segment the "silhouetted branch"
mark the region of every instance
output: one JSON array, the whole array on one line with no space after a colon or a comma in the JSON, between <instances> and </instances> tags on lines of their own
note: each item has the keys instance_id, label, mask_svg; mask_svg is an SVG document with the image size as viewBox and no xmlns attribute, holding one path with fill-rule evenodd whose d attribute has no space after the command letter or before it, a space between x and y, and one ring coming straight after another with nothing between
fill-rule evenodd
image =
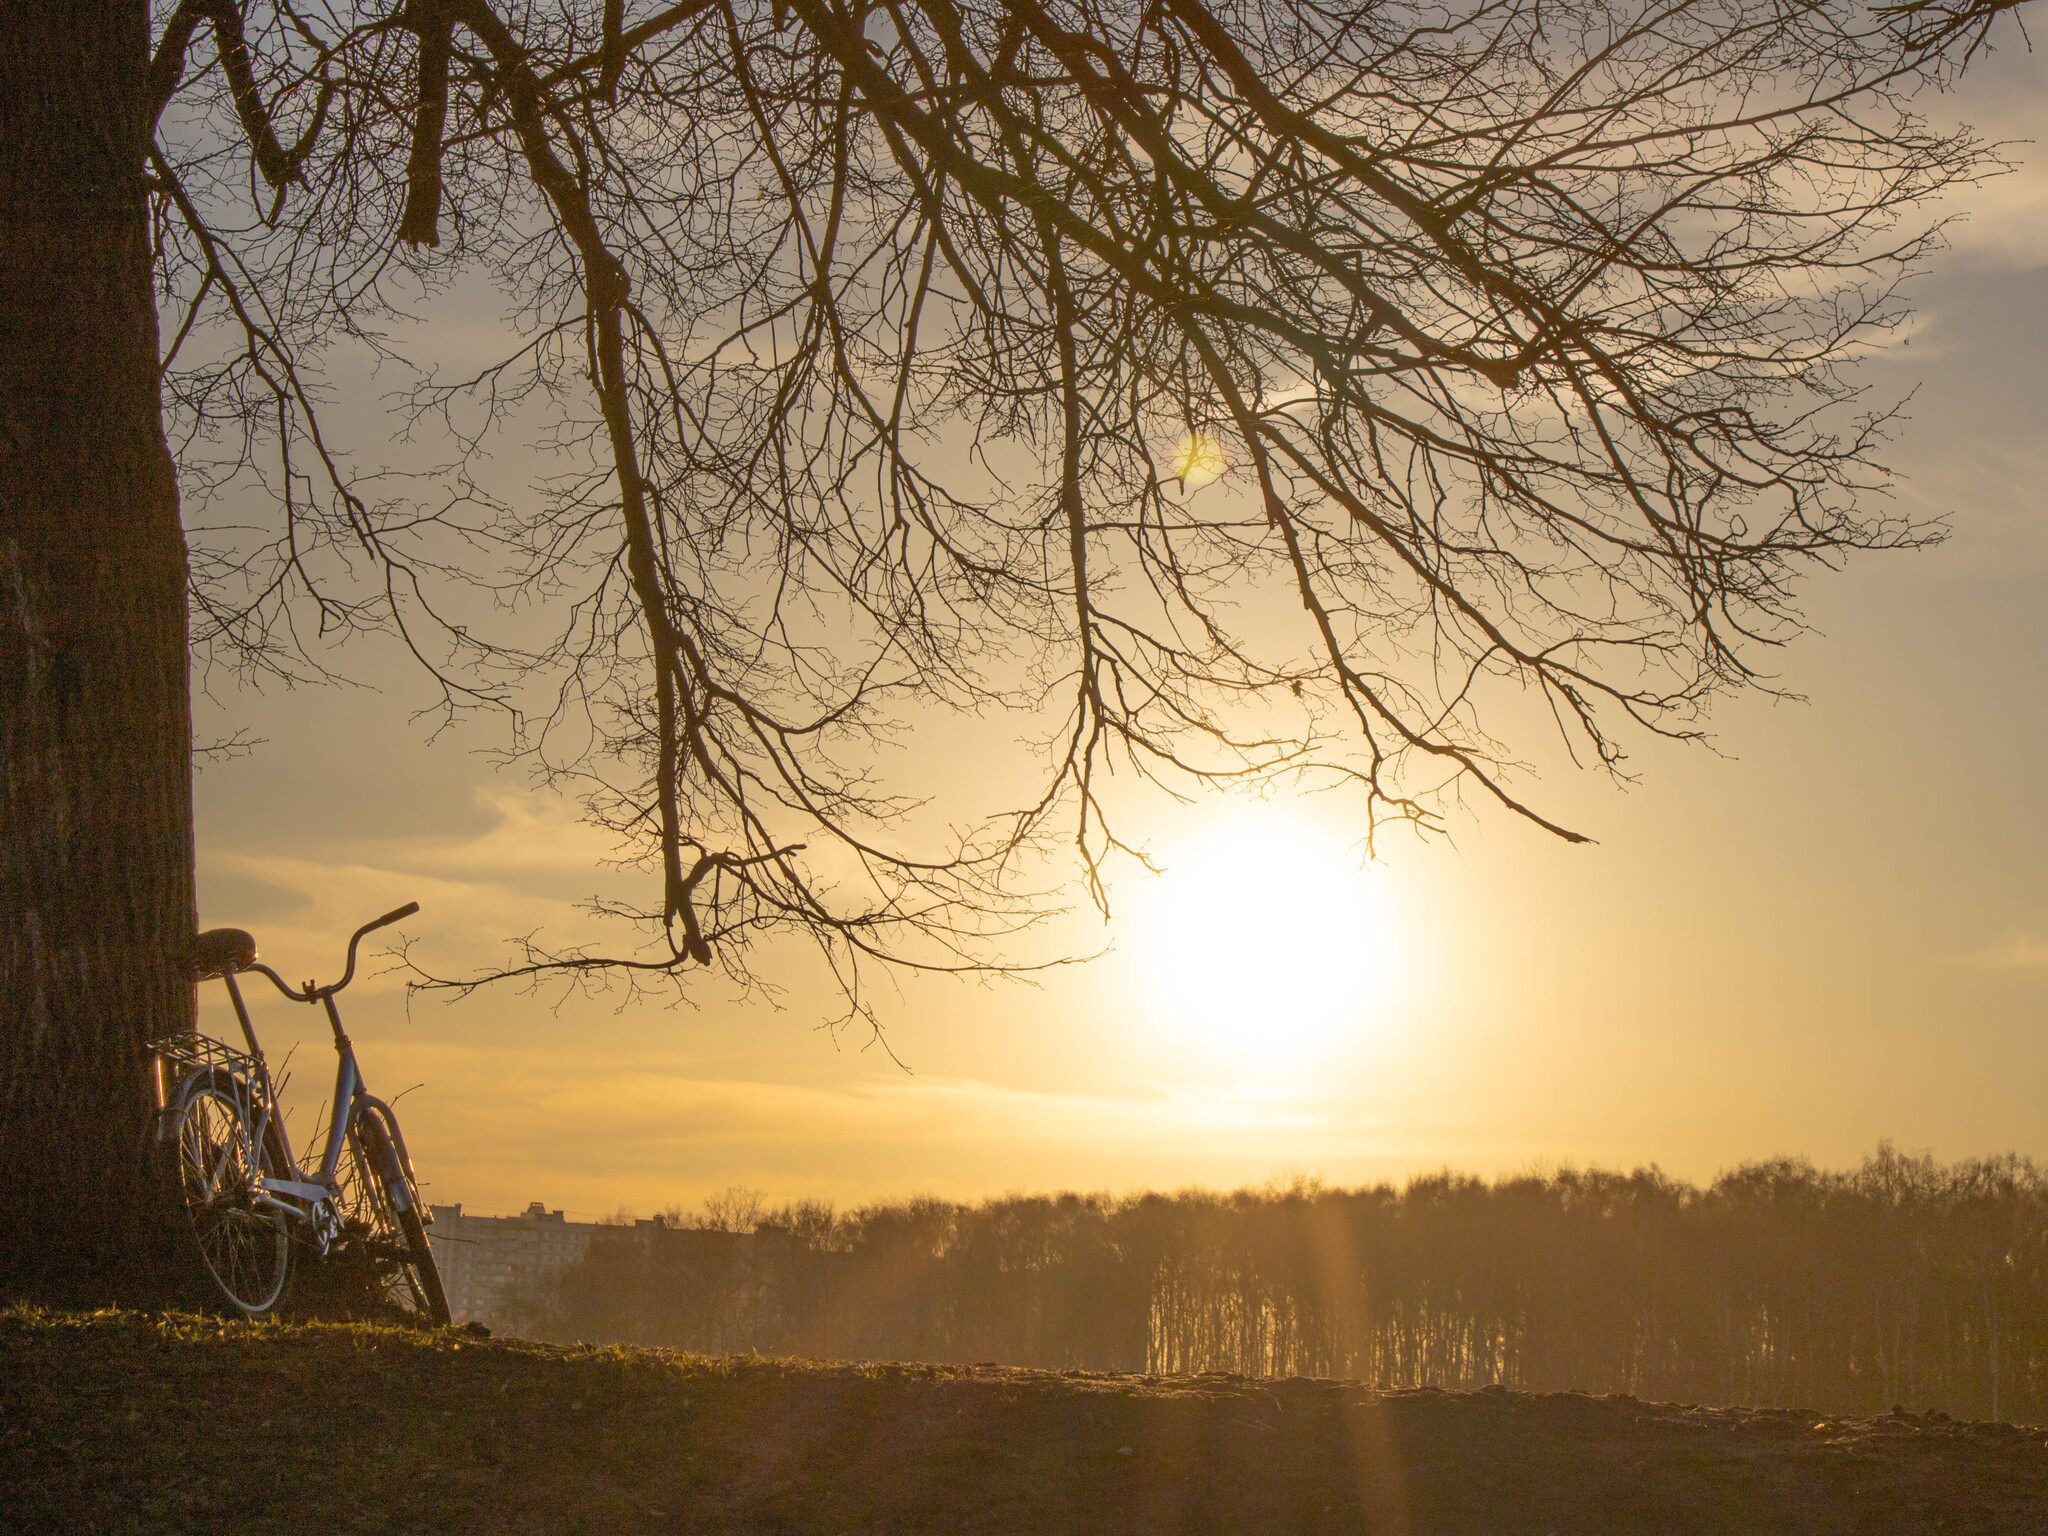
<instances>
[{"instance_id":1,"label":"silhouetted branch","mask_svg":"<svg viewBox=\"0 0 2048 1536\"><path fill-rule=\"evenodd\" d=\"M1012 969L1008 944L1049 909L1021 872L1068 840L1095 905L1106 908L1105 861L1130 848L1103 790L1114 770L1173 792L1294 775L1357 792L1362 833L1390 818L1428 827L1467 790L1575 841L1514 782L1523 765L1494 732L1517 693L1539 696L1573 757L1623 775L1633 732L1696 739L1716 695L1775 687L1767 657L1800 630L1799 579L1858 550L1914 547L1940 532L1885 512L1887 409L1865 405L1843 369L1905 316L1899 287L1939 242L1915 210L2002 163L1972 136L1929 129L1913 93L1952 82L2006 6L1516 1L1443 13L1406 1L1237 0L689 3L641 13L614 0L442 0L325 12L188 0L167 16L154 67L163 285L184 305L165 378L196 486L261 473L284 512L257 551L197 544L205 632L248 665L287 667L296 611L332 632L391 627L441 682L444 711L500 706L545 674L553 703L514 722L513 747L663 878L659 905L601 908L652 936L645 960L529 949L503 974L669 975L716 962L753 983L746 947L774 931L809 935L859 1011L863 965ZM340 340L404 362L379 329L470 270L489 270L514 306L504 358L456 380L419 367L406 409L445 427L456 457L420 496L350 472L318 425L318 357ZM881 753L932 712L1018 711L1039 734L1039 782L1010 809L935 834L880 776ZM542 421L550 476L523 498L485 494L472 467L513 421ZM545 643L509 645L447 616L450 584L557 617ZM1168 463L1201 450L1229 471L1205 491ZM202 20L215 56L185 78Z\"/></svg>"}]
</instances>

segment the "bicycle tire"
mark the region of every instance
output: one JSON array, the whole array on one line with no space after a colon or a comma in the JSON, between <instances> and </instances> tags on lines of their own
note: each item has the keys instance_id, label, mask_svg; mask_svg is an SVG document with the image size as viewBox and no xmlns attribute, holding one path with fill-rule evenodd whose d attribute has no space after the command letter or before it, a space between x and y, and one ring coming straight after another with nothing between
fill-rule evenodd
<instances>
[{"instance_id":1,"label":"bicycle tire","mask_svg":"<svg viewBox=\"0 0 2048 1536\"><path fill-rule=\"evenodd\" d=\"M452 1325L452 1316L445 1292L418 1207L416 1203L399 1213L409 1246L418 1259L413 1268L425 1300L423 1316L432 1326L445 1327Z\"/></svg>"},{"instance_id":2,"label":"bicycle tire","mask_svg":"<svg viewBox=\"0 0 2048 1536\"><path fill-rule=\"evenodd\" d=\"M255 1088L236 1074L221 1068L201 1068L180 1080L160 1116L153 1145L157 1172L178 1212L179 1245L211 1284L207 1293L220 1295L245 1318L271 1315L285 1300L292 1276L292 1234L284 1212L254 1203L255 1178L287 1175L290 1167L270 1126L258 1151L249 1132L248 1108L258 1100Z\"/></svg>"},{"instance_id":3,"label":"bicycle tire","mask_svg":"<svg viewBox=\"0 0 2048 1536\"><path fill-rule=\"evenodd\" d=\"M388 1110L379 1103L359 1101L349 1127L349 1148L342 1205L345 1231L362 1262L372 1303L380 1310L427 1326L446 1326L452 1321L444 1289L419 1210L419 1198L400 1157Z\"/></svg>"}]
</instances>

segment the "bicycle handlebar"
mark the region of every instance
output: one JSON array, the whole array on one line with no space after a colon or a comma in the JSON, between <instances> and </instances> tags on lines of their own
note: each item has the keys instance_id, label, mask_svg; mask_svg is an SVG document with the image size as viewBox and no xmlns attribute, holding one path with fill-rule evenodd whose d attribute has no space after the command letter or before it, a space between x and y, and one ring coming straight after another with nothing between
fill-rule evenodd
<instances>
[{"instance_id":1,"label":"bicycle handlebar","mask_svg":"<svg viewBox=\"0 0 2048 1536\"><path fill-rule=\"evenodd\" d=\"M331 993L344 989L352 980L357 958L357 946L366 935L416 913L420 908L416 901L392 911L364 925L352 936L349 947L347 968L341 980L322 990Z\"/></svg>"},{"instance_id":2,"label":"bicycle handlebar","mask_svg":"<svg viewBox=\"0 0 2048 1536\"><path fill-rule=\"evenodd\" d=\"M248 968L265 974L286 996L299 1001L311 1002L344 989L352 980L357 961L357 949L361 940L370 933L397 922L420 911L417 901L407 904L365 924L352 935L348 948L347 967L342 979L325 987L314 987L309 983L304 990L289 985L270 967L258 963Z\"/></svg>"}]
</instances>

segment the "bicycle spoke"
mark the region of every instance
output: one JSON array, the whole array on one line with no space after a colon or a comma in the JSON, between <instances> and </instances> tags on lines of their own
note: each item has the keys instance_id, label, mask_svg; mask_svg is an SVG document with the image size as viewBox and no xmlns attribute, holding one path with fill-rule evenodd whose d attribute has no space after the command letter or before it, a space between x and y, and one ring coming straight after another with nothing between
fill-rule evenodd
<instances>
[{"instance_id":1,"label":"bicycle spoke","mask_svg":"<svg viewBox=\"0 0 2048 1536\"><path fill-rule=\"evenodd\" d=\"M235 1149L231 1145L222 1149L220 1156L207 1180L207 1189L209 1198L216 1196L220 1188L221 1178Z\"/></svg>"}]
</instances>

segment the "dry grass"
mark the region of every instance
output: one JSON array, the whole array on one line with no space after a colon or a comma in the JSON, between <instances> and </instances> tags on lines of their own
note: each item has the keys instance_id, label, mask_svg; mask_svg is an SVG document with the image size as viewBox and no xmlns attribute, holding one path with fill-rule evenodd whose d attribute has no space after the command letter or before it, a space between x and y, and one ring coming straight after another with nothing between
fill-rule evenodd
<instances>
[{"instance_id":1,"label":"dry grass","mask_svg":"<svg viewBox=\"0 0 2048 1536\"><path fill-rule=\"evenodd\" d=\"M67 1533L254 1532L743 1532L1391 1533L1397 1536L1857 1532L2030 1533L2048 1529L2048 1440L2042 1429L1918 1419L1832 1420L1795 1412L1701 1409L1572 1394L1386 1392L1322 1381L1110 1376L919 1365L840 1365L549 1346L355 1325L241 1325L185 1315L0 1312L0 1530Z\"/></svg>"}]
</instances>

